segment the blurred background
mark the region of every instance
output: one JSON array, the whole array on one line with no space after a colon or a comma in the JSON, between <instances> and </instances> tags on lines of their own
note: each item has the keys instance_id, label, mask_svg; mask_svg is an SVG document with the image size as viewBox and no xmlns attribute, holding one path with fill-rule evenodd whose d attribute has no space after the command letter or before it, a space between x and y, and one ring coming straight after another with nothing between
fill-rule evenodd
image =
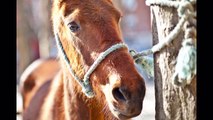
<instances>
[{"instance_id":1,"label":"blurred background","mask_svg":"<svg viewBox=\"0 0 213 120\"><path fill-rule=\"evenodd\" d=\"M57 51L53 34L52 29L50 18L51 14L51 8L52 0L17 0L17 37L16 41L17 43L17 79L16 81L18 89L19 84L19 80L20 76L29 64L35 60L40 58L53 57L57 55ZM129 46L129 49L133 49L137 51L141 51L152 47L151 21L150 14L150 8L145 5L145 0L113 0L115 6L122 12L123 16L121 23L121 27L125 43ZM140 68L138 68L141 74L145 79L146 84L147 88L143 108L141 115L132 120L155 120L155 106L154 89L154 85L153 78L148 78ZM20 95L17 90L17 109L21 109L19 108L22 107L22 103ZM21 117L16 118L21 120Z\"/></svg>"}]
</instances>

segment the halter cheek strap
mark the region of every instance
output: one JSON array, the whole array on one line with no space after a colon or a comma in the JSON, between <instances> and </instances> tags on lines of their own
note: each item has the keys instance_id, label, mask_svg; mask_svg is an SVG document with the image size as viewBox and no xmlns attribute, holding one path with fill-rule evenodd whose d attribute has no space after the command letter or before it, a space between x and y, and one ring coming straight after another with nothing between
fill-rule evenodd
<instances>
[{"instance_id":1,"label":"halter cheek strap","mask_svg":"<svg viewBox=\"0 0 213 120\"><path fill-rule=\"evenodd\" d=\"M56 42L57 46L60 52L64 59L66 64L69 69L69 71L70 73L79 84L82 88L82 90L88 98L90 98L94 97L95 94L94 93L91 86L89 81L90 77L90 76L95 70L98 66L105 58L107 56L114 51L121 48L126 47L127 49L127 46L123 43L118 43L114 45L113 45L105 51L101 53L100 54L93 64L91 66L84 76L83 80L79 79L79 78L75 73L70 65L70 62L66 54L62 44L59 37L57 33L55 34Z\"/></svg>"}]
</instances>

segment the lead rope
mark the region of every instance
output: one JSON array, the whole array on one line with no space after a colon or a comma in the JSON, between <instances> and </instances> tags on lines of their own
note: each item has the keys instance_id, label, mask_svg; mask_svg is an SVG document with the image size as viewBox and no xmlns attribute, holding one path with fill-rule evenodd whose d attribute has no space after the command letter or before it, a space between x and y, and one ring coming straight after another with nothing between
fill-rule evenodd
<instances>
[{"instance_id":1,"label":"lead rope","mask_svg":"<svg viewBox=\"0 0 213 120\"><path fill-rule=\"evenodd\" d=\"M178 1L158 0L146 0L146 3L148 6L153 5L165 6L177 8L178 15L179 17L179 21L175 28L173 29L165 39L154 46L151 49L145 50L141 52L137 52L133 50L129 50L135 60L135 62L141 66L149 76L154 77L154 65L153 58L147 57L147 55L153 54L159 51L163 48L171 43L177 36L180 32L182 30L184 30L185 34L184 39L182 42L182 47L179 51L179 53L177 59L177 63L175 68L175 72L172 78L172 82L174 85L181 86L185 86L186 84L190 84L192 79L193 79L196 74L196 29L197 28L189 26L189 22L187 21L194 20L194 22L196 17L196 13L194 10L192 5L196 4L196 0L186 0Z\"/></svg>"},{"instance_id":2,"label":"lead rope","mask_svg":"<svg viewBox=\"0 0 213 120\"><path fill-rule=\"evenodd\" d=\"M100 54L93 64L91 66L84 76L83 80L79 79L79 78L75 73L70 65L70 62L65 52L59 37L57 33L56 32L55 37L57 46L59 50L65 61L66 65L69 69L69 71L70 73L79 84L82 88L83 93L85 93L85 95L89 98L95 97L93 96L95 95L90 84L90 80L89 82L90 76L98 66L106 57L107 56L114 51L121 48L126 47L127 49L127 46L123 43L118 43L112 46L105 51L101 53Z\"/></svg>"}]
</instances>

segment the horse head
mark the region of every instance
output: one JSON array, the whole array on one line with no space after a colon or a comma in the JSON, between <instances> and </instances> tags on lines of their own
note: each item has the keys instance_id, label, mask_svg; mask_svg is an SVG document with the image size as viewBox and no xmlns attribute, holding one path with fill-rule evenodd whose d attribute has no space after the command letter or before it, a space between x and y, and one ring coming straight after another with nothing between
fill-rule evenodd
<instances>
[{"instance_id":1,"label":"horse head","mask_svg":"<svg viewBox=\"0 0 213 120\"><path fill-rule=\"evenodd\" d=\"M121 30L119 25L122 16L120 12L114 7L111 0L54 0L52 12L52 17L53 27L54 31L58 36L69 61L69 65L70 65L74 72L79 78L83 79L83 77L96 60L100 54L104 52L112 46L123 42ZM112 52L104 58L90 76L89 79L90 84L95 96L91 99L99 104L106 106L106 110L113 114L116 118L121 119L127 119L136 116L140 114L142 109L145 92L145 83L143 79L135 68L134 61L129 52L127 47L122 47ZM68 92L81 92L80 90L81 88L70 74L69 70L67 66L62 66L65 72L69 82L71 82L69 87L73 87L76 89ZM62 59L60 60L63 62L66 60Z\"/></svg>"}]
</instances>

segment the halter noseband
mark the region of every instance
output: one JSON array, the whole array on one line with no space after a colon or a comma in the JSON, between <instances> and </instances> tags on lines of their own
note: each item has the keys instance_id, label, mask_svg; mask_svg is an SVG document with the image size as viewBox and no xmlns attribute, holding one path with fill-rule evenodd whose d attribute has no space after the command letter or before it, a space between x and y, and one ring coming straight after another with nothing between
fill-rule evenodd
<instances>
[{"instance_id":1,"label":"halter noseband","mask_svg":"<svg viewBox=\"0 0 213 120\"><path fill-rule=\"evenodd\" d=\"M105 58L107 56L114 51L120 48L126 47L127 49L127 46L123 43L118 43L114 45L113 45L105 51L101 53L100 54L93 64L91 66L84 76L83 80L79 79L79 78L74 72L71 66L70 67L70 62L66 54L62 44L59 37L57 33L56 32L55 37L57 46L59 50L63 56L66 64L69 69L69 71L82 88L83 93L85 93L85 95L89 98L95 97L94 96L95 94L94 93L91 86L89 81L90 77L90 76L95 70L98 66Z\"/></svg>"}]
</instances>

